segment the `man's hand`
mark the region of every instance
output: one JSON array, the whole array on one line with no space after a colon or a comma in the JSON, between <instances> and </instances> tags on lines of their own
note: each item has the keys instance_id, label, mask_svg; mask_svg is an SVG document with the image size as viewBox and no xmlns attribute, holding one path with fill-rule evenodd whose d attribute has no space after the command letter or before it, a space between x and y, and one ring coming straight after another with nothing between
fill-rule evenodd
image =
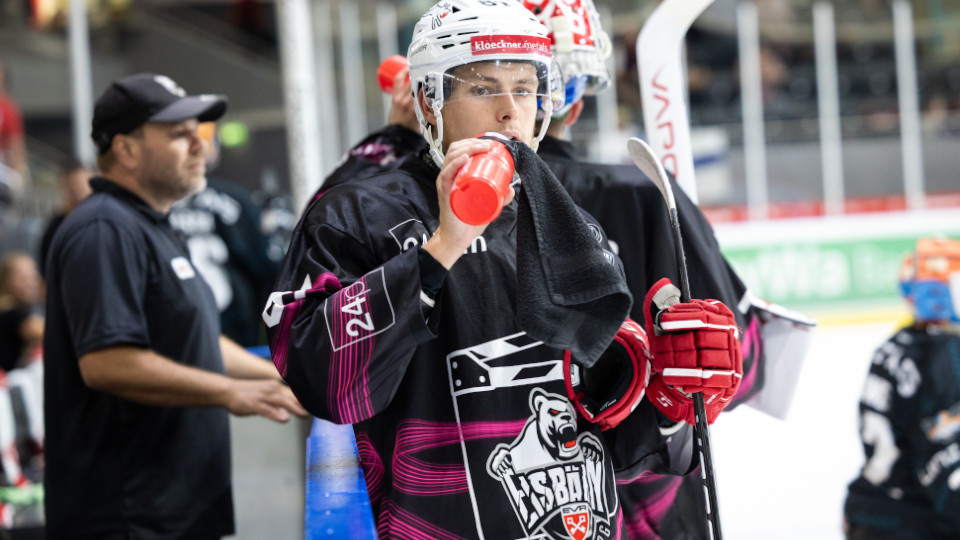
<instances>
[{"instance_id":1,"label":"man's hand","mask_svg":"<svg viewBox=\"0 0 960 540\"><path fill-rule=\"evenodd\" d=\"M198 368L177 363L148 349L129 346L110 347L86 354L79 359L79 368L85 384L91 388L146 405L166 407L224 407L232 413L241 416L257 414L279 422L287 422L290 413L303 417L309 416L289 388L282 383L273 365L268 361L255 357L234 343L223 338L224 363L231 366L234 375L249 377L245 379L234 378Z\"/></svg>"},{"instance_id":2,"label":"man's hand","mask_svg":"<svg viewBox=\"0 0 960 540\"><path fill-rule=\"evenodd\" d=\"M394 84L391 99L391 106L388 117L388 123L402 126L415 132L419 132L419 125L414 106L413 96L411 89L409 78L409 68L404 68L398 72L394 80Z\"/></svg>"},{"instance_id":3,"label":"man's hand","mask_svg":"<svg viewBox=\"0 0 960 540\"><path fill-rule=\"evenodd\" d=\"M438 201L440 210L439 217L439 225L432 238L422 246L436 260L449 270L478 235L482 234L488 225L475 226L469 225L458 219L450 207L450 195L457 172L466 164L472 155L490 151L493 145L501 143L485 139L466 139L449 144L443 166L437 178ZM504 204L505 206L511 203L516 193L512 186Z\"/></svg>"},{"instance_id":4,"label":"man's hand","mask_svg":"<svg viewBox=\"0 0 960 540\"><path fill-rule=\"evenodd\" d=\"M708 423L712 423L735 394L742 378L742 357L735 318L728 307L716 300L692 300L688 303L679 303L680 291L666 277L657 282L646 295L644 302L645 325L651 349L653 375L647 390L648 397L663 414L672 420L696 424L691 393L702 392L706 408Z\"/></svg>"},{"instance_id":5,"label":"man's hand","mask_svg":"<svg viewBox=\"0 0 960 540\"><path fill-rule=\"evenodd\" d=\"M247 380L231 379L231 383L227 389L224 406L230 413L239 416L259 415L275 421L283 423L288 421L290 413L303 418L309 417L308 413L301 405L290 389L277 380Z\"/></svg>"}]
</instances>

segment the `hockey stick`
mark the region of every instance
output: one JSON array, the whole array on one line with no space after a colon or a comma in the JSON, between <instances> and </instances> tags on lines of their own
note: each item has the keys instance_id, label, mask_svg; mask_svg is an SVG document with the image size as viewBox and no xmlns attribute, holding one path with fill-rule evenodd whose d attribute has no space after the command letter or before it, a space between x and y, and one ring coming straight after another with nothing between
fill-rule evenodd
<instances>
[{"instance_id":1,"label":"hockey stick","mask_svg":"<svg viewBox=\"0 0 960 540\"><path fill-rule=\"evenodd\" d=\"M680 282L681 302L689 302L691 298L689 282L676 203L671 185L664 169L651 147L638 138L630 138L627 142L628 153L639 169L656 184L667 205L676 254ZM707 498L706 516L714 540L722 540L718 509L717 492L705 406L702 393L697 392L692 394L696 418L695 435L697 439L703 476Z\"/></svg>"},{"instance_id":2,"label":"hockey stick","mask_svg":"<svg viewBox=\"0 0 960 540\"><path fill-rule=\"evenodd\" d=\"M628 140L628 152L639 168L656 183L668 205L680 275L682 300L689 301L690 292L682 240L673 192L665 173L664 164L669 166L678 183L694 204L698 202L686 98L683 59L684 38L692 24L714 0L663 0L645 22L639 33L636 46L645 131L653 149L638 139ZM693 398L697 421L695 433L699 443L701 464L707 499L706 513L713 539L722 540L717 501L717 491L702 393L694 393Z\"/></svg>"},{"instance_id":3,"label":"hockey stick","mask_svg":"<svg viewBox=\"0 0 960 540\"><path fill-rule=\"evenodd\" d=\"M636 50L640 79L640 88L646 138L665 168L671 171L678 183L694 203L698 202L694 172L684 79L682 55L685 35L694 21L715 0L664 0L653 12L643 25L637 39Z\"/></svg>"}]
</instances>

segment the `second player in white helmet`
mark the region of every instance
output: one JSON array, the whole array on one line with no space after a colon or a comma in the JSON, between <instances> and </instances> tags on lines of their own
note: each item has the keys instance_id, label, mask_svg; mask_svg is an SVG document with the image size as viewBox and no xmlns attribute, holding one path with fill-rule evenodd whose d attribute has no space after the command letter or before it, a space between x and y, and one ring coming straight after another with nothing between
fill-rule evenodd
<instances>
[{"instance_id":1,"label":"second player in white helmet","mask_svg":"<svg viewBox=\"0 0 960 540\"><path fill-rule=\"evenodd\" d=\"M608 87L612 78L605 62L612 52L611 41L607 33L602 29L598 12L592 0L523 0L522 4L546 27L551 44L551 50L563 73L565 89L565 101L562 107L554 111L554 117L563 115L585 95L595 95Z\"/></svg>"}]
</instances>

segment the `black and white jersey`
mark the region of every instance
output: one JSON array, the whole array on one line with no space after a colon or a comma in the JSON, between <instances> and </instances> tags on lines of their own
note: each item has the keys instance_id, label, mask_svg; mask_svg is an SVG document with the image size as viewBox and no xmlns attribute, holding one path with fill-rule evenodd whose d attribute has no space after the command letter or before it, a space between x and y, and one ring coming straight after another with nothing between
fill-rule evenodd
<instances>
[{"instance_id":1,"label":"black and white jersey","mask_svg":"<svg viewBox=\"0 0 960 540\"><path fill-rule=\"evenodd\" d=\"M280 264L268 256L268 240L261 230L261 211L247 190L226 180L210 177L206 188L199 193L174 205L169 214L170 224L183 234L189 250L191 261L213 291L221 317L222 333L244 346L259 345L260 322L258 315L269 292Z\"/></svg>"},{"instance_id":2,"label":"black and white jersey","mask_svg":"<svg viewBox=\"0 0 960 540\"><path fill-rule=\"evenodd\" d=\"M417 247L426 242L438 226L437 169L425 159L413 156L394 171L335 187L314 202L299 224L265 315L274 362L303 404L316 416L353 426L380 538L595 538L622 538L623 530L615 483L614 464L668 460L651 404L642 401L629 434L618 441L602 437L596 425L579 420L567 395L561 370L563 352L528 338L516 320L516 202L506 207L451 270L427 317L420 287ZM632 456L637 438L650 439L654 450L644 457Z\"/></svg>"},{"instance_id":3,"label":"black and white jersey","mask_svg":"<svg viewBox=\"0 0 960 540\"><path fill-rule=\"evenodd\" d=\"M874 353L861 398L859 425L866 461L858 477L850 484L844 514L851 525L865 527L899 538L954 539L960 537L960 336L930 325L927 329L905 328L896 333Z\"/></svg>"}]
</instances>

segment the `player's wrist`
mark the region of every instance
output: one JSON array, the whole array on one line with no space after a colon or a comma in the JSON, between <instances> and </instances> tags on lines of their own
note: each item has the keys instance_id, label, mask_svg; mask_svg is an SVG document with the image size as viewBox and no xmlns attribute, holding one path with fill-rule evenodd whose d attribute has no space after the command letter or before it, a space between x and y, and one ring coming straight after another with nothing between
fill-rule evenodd
<instances>
[{"instance_id":1,"label":"player's wrist","mask_svg":"<svg viewBox=\"0 0 960 540\"><path fill-rule=\"evenodd\" d=\"M692 400L677 390L666 385L660 376L654 375L649 381L646 393L647 397L663 417L673 422L677 422L685 420L691 404Z\"/></svg>"},{"instance_id":2,"label":"player's wrist","mask_svg":"<svg viewBox=\"0 0 960 540\"><path fill-rule=\"evenodd\" d=\"M464 240L445 234L439 227L432 237L420 247L425 251L435 260L443 266L446 270L450 270L463 254L473 239Z\"/></svg>"}]
</instances>

